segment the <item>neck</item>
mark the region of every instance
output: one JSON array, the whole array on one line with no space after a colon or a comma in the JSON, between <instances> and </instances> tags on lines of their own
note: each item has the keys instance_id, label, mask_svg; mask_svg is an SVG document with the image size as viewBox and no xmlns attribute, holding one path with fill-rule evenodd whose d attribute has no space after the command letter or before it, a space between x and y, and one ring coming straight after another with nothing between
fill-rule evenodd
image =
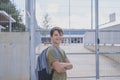
<instances>
[{"instance_id":1,"label":"neck","mask_svg":"<svg viewBox=\"0 0 120 80\"><path fill-rule=\"evenodd\" d=\"M53 43L54 46L59 47L59 44L57 44Z\"/></svg>"}]
</instances>

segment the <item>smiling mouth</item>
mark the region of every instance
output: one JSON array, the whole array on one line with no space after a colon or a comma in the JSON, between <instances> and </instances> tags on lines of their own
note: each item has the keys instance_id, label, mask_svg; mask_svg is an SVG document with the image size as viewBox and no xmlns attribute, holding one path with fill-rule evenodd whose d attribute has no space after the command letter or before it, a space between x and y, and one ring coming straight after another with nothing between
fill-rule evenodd
<instances>
[{"instance_id":1,"label":"smiling mouth","mask_svg":"<svg viewBox=\"0 0 120 80\"><path fill-rule=\"evenodd\" d=\"M55 39L60 41L62 40L60 39Z\"/></svg>"}]
</instances>

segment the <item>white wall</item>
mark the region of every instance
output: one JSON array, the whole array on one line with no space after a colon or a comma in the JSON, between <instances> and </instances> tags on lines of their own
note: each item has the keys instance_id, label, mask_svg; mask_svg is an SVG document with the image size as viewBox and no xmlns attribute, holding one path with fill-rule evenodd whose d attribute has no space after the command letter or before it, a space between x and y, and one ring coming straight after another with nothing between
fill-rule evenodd
<instances>
[{"instance_id":1,"label":"white wall","mask_svg":"<svg viewBox=\"0 0 120 80\"><path fill-rule=\"evenodd\" d=\"M120 24L115 25L109 26L108 27L100 29L99 34L100 44L120 44ZM84 43L87 44L95 44L95 31L90 31L92 32L86 32L84 38Z\"/></svg>"},{"instance_id":2,"label":"white wall","mask_svg":"<svg viewBox=\"0 0 120 80\"><path fill-rule=\"evenodd\" d=\"M117 32L113 31L103 31L99 32L100 45L101 44L120 44L120 32L116 31ZM95 44L95 32L87 32L84 37L84 43L87 44Z\"/></svg>"},{"instance_id":3,"label":"white wall","mask_svg":"<svg viewBox=\"0 0 120 80\"><path fill-rule=\"evenodd\" d=\"M20 32L15 33L17 32L10 33L10 32L5 33L3 32L1 33L0 34L0 80L29 80L30 65L29 58L29 33L25 32L19 33Z\"/></svg>"}]
</instances>

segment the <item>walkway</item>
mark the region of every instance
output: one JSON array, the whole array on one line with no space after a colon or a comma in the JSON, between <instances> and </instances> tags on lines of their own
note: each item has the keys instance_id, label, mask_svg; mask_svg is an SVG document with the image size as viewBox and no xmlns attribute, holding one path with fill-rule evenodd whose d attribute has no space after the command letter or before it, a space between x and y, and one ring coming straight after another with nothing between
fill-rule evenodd
<instances>
[{"instance_id":1,"label":"walkway","mask_svg":"<svg viewBox=\"0 0 120 80\"><path fill-rule=\"evenodd\" d=\"M73 69L68 71L68 79L66 80L97 80L95 79L96 73L96 65L94 64L96 64L95 60L96 62L95 54L91 54L93 53L83 47L83 45L77 44L65 44L60 46L65 50L66 53L73 53L71 54L67 54L67 55L72 63L73 63L74 67ZM100 76L103 76L98 80L120 80L120 68L119 70L120 66L118 65L119 64L102 55L99 56L100 66L99 65L100 69ZM40 51L48 46L45 45L43 45L39 47ZM116 76L119 75L119 77L112 77L114 76ZM111 76L111 77L104 77L106 76ZM86 53L88 54L85 54Z\"/></svg>"}]
</instances>

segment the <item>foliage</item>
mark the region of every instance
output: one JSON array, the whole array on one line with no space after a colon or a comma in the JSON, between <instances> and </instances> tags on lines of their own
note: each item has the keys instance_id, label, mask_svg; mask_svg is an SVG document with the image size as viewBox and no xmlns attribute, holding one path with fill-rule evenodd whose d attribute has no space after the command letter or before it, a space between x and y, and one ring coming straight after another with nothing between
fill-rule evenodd
<instances>
[{"instance_id":1,"label":"foliage","mask_svg":"<svg viewBox=\"0 0 120 80\"><path fill-rule=\"evenodd\" d=\"M24 31L25 31L25 26L22 21L22 16L21 16L19 11L17 10L15 5L9 0L0 0L0 10L3 10L7 13L11 15L11 17L15 19L17 21L14 23L12 23L12 31L21 31L19 32ZM9 24L10 23L5 22L7 23L3 22L5 23L0 23L0 25L4 26L5 28L6 26L6 29L2 31L9 31L9 26L8 28Z\"/></svg>"},{"instance_id":2,"label":"foliage","mask_svg":"<svg viewBox=\"0 0 120 80\"><path fill-rule=\"evenodd\" d=\"M43 28L44 28L41 33L44 37L45 35L46 40L45 38L45 42L49 42L48 38L46 36L48 32L48 30L52 25L50 23L50 16L47 14L45 14L43 22Z\"/></svg>"},{"instance_id":3,"label":"foliage","mask_svg":"<svg viewBox=\"0 0 120 80\"><path fill-rule=\"evenodd\" d=\"M50 16L47 14L45 14L43 22L43 27L44 29L42 35L46 36L48 30L51 26L50 21Z\"/></svg>"}]
</instances>

